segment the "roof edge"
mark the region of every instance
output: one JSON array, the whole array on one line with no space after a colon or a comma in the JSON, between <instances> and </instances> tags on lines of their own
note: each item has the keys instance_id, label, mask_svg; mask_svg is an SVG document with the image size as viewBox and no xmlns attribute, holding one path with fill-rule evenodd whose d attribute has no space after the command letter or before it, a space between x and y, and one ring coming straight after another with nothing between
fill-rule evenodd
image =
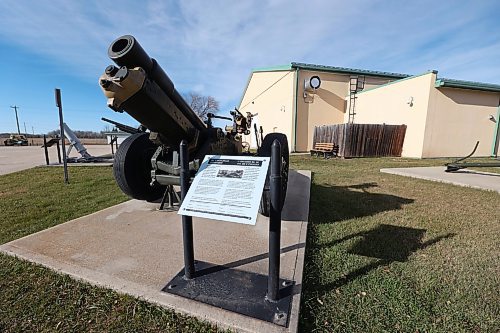
<instances>
[{"instance_id":1,"label":"roof edge","mask_svg":"<svg viewBox=\"0 0 500 333\"><path fill-rule=\"evenodd\" d=\"M439 72L436 70L429 70L422 73L415 75L410 76L400 79L389 82L375 87L360 91L356 94L360 94L372 91L381 88L398 83L404 81L416 78L424 75L431 74L436 74ZM349 95L345 96L348 97Z\"/></svg>"},{"instance_id":2,"label":"roof edge","mask_svg":"<svg viewBox=\"0 0 500 333\"><path fill-rule=\"evenodd\" d=\"M252 69L252 73L258 72L262 72L281 71L292 70L292 68L291 64L288 64L284 65L279 65L267 67L254 68Z\"/></svg>"},{"instance_id":3,"label":"roof edge","mask_svg":"<svg viewBox=\"0 0 500 333\"><path fill-rule=\"evenodd\" d=\"M496 92L500 92L500 85L495 84L485 83L470 81L457 80L444 78L436 79L435 86L437 88L445 87L454 88L485 91Z\"/></svg>"},{"instance_id":4,"label":"roof edge","mask_svg":"<svg viewBox=\"0 0 500 333\"><path fill-rule=\"evenodd\" d=\"M405 74L388 72L367 70L342 67L327 66L292 62L291 65L292 68L296 68L310 70L327 72L360 75L379 77L396 78L405 78L411 75Z\"/></svg>"}]
</instances>

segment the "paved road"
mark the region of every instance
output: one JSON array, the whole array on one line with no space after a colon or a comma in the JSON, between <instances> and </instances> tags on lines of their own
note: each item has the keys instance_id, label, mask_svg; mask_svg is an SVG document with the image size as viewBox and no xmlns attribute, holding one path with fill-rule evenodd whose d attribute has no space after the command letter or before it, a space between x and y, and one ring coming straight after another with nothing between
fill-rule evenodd
<instances>
[{"instance_id":1,"label":"paved road","mask_svg":"<svg viewBox=\"0 0 500 333\"><path fill-rule=\"evenodd\" d=\"M474 170L465 169L455 172L446 173L444 166L440 166L436 167L424 167L402 168L394 168L382 169L379 171L386 173L423 179L474 188L499 192L500 194L500 174L491 173Z\"/></svg>"},{"instance_id":2,"label":"paved road","mask_svg":"<svg viewBox=\"0 0 500 333\"><path fill-rule=\"evenodd\" d=\"M44 149L39 146L15 146L11 147L4 146L0 146L0 175L6 174L30 168L41 165L45 165L45 160ZM87 148L89 153L94 156L98 156L112 153L109 145L88 145ZM51 163L57 163L58 161L56 147L54 146L49 149L49 158ZM79 156L75 149L73 149L69 157L75 157Z\"/></svg>"}]
</instances>

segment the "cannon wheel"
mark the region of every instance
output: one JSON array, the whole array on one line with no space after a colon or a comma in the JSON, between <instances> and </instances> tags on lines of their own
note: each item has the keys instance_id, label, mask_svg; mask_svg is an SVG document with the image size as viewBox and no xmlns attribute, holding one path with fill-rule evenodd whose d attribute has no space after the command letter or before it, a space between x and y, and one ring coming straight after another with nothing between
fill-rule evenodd
<instances>
[{"instance_id":1,"label":"cannon wheel","mask_svg":"<svg viewBox=\"0 0 500 333\"><path fill-rule=\"evenodd\" d=\"M289 168L289 154L288 143L286 135L279 133L271 133L266 135L258 151L258 156L267 157L271 157L271 148L273 143L276 139L280 142L282 150L282 165L281 169L282 183L282 193L281 204L280 209L282 209L285 201L287 189L288 176ZM259 209L259 213L267 217L270 215L270 169L269 167Z\"/></svg>"},{"instance_id":2,"label":"cannon wheel","mask_svg":"<svg viewBox=\"0 0 500 333\"><path fill-rule=\"evenodd\" d=\"M123 192L132 198L141 200L154 201L162 197L166 187L155 185L150 187L151 179L151 159L157 147L149 139L149 133L136 133L127 138L119 147L116 153L113 166L113 171L115 179L118 185Z\"/></svg>"}]
</instances>

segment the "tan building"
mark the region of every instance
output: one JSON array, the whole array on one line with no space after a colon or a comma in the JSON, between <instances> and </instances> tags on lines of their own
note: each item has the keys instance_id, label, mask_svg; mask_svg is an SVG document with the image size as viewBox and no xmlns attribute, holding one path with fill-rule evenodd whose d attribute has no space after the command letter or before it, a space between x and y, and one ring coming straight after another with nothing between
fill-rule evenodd
<instances>
[{"instance_id":1,"label":"tan building","mask_svg":"<svg viewBox=\"0 0 500 333\"><path fill-rule=\"evenodd\" d=\"M312 148L312 139L315 126L345 123L351 120L355 123L403 125L408 125L402 156L419 158L428 157L463 156L470 152L477 141L481 141L476 156L486 156L495 155L498 151L499 138L500 96L500 85L443 79L438 79L436 70L416 76L402 74L295 63L285 66L253 70L240 103L240 111L245 112L257 113L256 122L263 127L264 133L281 132L287 135L291 151L304 152ZM363 90L356 93L355 105L352 101L351 82L352 77L357 77L359 82L364 82ZM308 89L307 82L316 75L320 81L320 87L316 89ZM245 139L255 147L254 133Z\"/></svg>"}]
</instances>

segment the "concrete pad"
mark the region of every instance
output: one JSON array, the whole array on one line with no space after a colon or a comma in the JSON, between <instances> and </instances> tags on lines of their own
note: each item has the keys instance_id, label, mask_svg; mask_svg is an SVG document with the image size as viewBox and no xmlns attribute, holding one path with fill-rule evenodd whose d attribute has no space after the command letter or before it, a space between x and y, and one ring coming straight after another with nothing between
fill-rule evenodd
<instances>
[{"instance_id":1,"label":"concrete pad","mask_svg":"<svg viewBox=\"0 0 500 333\"><path fill-rule=\"evenodd\" d=\"M461 186L485 190L500 192L500 174L465 169L454 172L445 172L446 167L442 166L436 167L423 167L401 168L394 168L380 169L381 172L386 173L410 177L429 180Z\"/></svg>"},{"instance_id":2,"label":"concrete pad","mask_svg":"<svg viewBox=\"0 0 500 333\"><path fill-rule=\"evenodd\" d=\"M44 149L39 146L0 146L0 175L6 174L27 169L45 164L45 156ZM108 145L89 145L85 147L92 156L99 156L111 153L111 147ZM48 148L49 154L49 159L51 163L57 163L58 161L56 145L52 147ZM74 148L68 157L78 157L80 156Z\"/></svg>"},{"instance_id":3,"label":"concrete pad","mask_svg":"<svg viewBox=\"0 0 500 333\"><path fill-rule=\"evenodd\" d=\"M175 212L157 212L158 205L135 200L129 201L25 237L0 246L0 251L26 259L80 279L138 297L214 323L220 326L243 332L297 332L309 205L311 173L307 171L290 171L288 191L283 213L281 249L282 247L280 277L296 281L296 287L293 295L288 328L238 314L160 291L183 267L183 255L181 217ZM267 275L268 266L268 219L259 215L255 226L197 218L193 219L195 259L211 263L236 268L243 271Z\"/></svg>"}]
</instances>

